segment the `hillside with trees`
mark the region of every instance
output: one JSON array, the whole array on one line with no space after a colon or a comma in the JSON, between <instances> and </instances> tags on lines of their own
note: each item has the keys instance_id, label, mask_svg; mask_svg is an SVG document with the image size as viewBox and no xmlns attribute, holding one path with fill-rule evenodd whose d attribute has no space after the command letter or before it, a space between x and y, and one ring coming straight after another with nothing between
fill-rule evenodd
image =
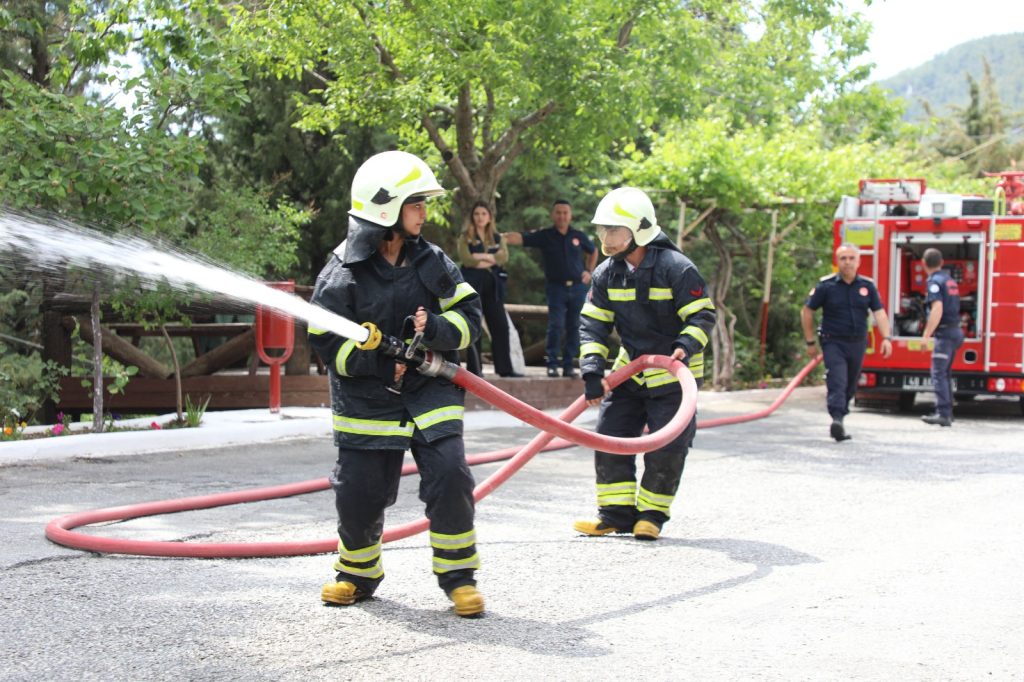
<instances>
[{"instance_id":1,"label":"hillside with trees","mask_svg":"<svg viewBox=\"0 0 1024 682\"><path fill-rule=\"evenodd\" d=\"M878 82L879 85L905 100L907 104L906 119L916 121L928 118L928 108L937 116L948 115L952 108L966 108L970 102L967 81L969 76L979 81L988 63L999 98L1009 111L1024 112L1024 33L1013 33L976 39L956 46L915 68L906 70L890 78Z\"/></svg>"}]
</instances>

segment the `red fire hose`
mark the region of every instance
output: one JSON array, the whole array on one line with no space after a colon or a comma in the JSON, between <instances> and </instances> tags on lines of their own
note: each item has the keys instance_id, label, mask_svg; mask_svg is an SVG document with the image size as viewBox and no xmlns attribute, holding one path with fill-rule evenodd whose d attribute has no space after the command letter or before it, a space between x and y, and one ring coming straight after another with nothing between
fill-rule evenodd
<instances>
[{"instance_id":1,"label":"red fire hose","mask_svg":"<svg viewBox=\"0 0 1024 682\"><path fill-rule=\"evenodd\" d=\"M620 454L633 454L659 448L677 437L696 412L696 382L686 366L663 356L642 356L607 377L610 386L615 387L645 367L657 367L673 372L683 385L683 399L675 416L666 426L654 433L636 438L607 437L569 425L587 406L580 396L556 419L508 395L462 368L457 371L453 381L495 406L544 431L521 448L513 447L466 457L470 465L512 459L476 487L473 498L478 501L492 492L526 464L537 452L564 448L574 444ZM326 478L285 485L87 511L63 516L50 522L45 530L48 540L68 547L103 553L204 558L276 557L328 553L336 551L337 539L293 542L239 543L202 543L128 540L76 533L72 529L92 524L280 498L324 490L330 487ZM789 383L784 391L768 408L751 414L698 422L698 428L706 428L763 418L775 411L820 360L820 356L812 361ZM404 538L426 530L429 522L423 519L384 530L382 541L387 542ZM411 463L403 466L402 475L416 473L416 465Z\"/></svg>"}]
</instances>

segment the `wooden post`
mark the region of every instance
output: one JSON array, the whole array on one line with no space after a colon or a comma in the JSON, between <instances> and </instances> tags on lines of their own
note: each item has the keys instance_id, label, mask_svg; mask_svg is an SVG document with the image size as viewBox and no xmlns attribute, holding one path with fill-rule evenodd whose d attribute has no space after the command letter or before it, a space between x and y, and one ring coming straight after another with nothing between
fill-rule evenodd
<instances>
[{"instance_id":1,"label":"wooden post","mask_svg":"<svg viewBox=\"0 0 1024 682\"><path fill-rule=\"evenodd\" d=\"M72 342L70 332L62 323L63 316L60 312L46 309L46 304L44 303L42 317L42 333L43 349L40 354L43 361L51 361L70 371L72 360ZM40 411L40 418L43 423L54 423L59 408L52 400L46 399Z\"/></svg>"}]
</instances>

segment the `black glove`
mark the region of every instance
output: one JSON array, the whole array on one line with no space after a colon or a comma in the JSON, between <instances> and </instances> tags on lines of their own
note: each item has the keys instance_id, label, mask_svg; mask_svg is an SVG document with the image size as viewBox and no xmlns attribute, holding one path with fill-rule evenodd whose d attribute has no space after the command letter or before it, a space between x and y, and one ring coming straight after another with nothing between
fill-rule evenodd
<instances>
[{"instance_id":1,"label":"black glove","mask_svg":"<svg viewBox=\"0 0 1024 682\"><path fill-rule=\"evenodd\" d=\"M584 375L583 379L585 383L585 390L584 394L585 400L589 401L601 397L606 393L603 384L603 377L599 374L591 373Z\"/></svg>"}]
</instances>

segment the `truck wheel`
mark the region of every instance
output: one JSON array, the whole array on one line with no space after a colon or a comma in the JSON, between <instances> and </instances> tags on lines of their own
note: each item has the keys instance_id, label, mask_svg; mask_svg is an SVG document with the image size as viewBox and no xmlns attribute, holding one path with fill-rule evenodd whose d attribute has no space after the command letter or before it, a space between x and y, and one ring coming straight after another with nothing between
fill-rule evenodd
<instances>
[{"instance_id":1,"label":"truck wheel","mask_svg":"<svg viewBox=\"0 0 1024 682\"><path fill-rule=\"evenodd\" d=\"M900 392L898 400L898 410L901 412L908 412L912 410L915 402L916 394L915 392Z\"/></svg>"}]
</instances>

